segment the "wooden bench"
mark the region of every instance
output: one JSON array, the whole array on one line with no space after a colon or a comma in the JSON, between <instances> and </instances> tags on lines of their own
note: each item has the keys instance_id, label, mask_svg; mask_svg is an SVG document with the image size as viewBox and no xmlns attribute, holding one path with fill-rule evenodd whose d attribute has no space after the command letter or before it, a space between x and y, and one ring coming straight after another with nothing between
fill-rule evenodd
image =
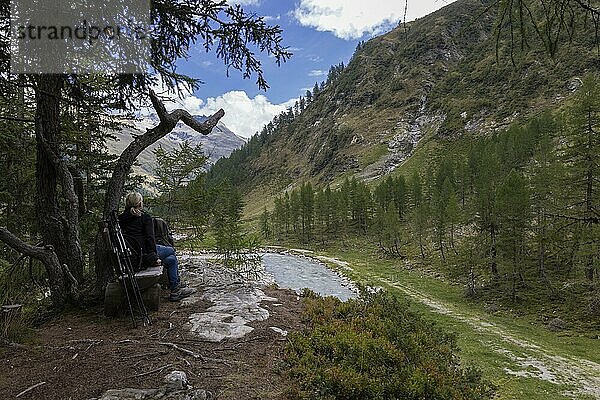
<instances>
[{"instance_id":1,"label":"wooden bench","mask_svg":"<svg viewBox=\"0 0 600 400\"><path fill-rule=\"evenodd\" d=\"M135 274L136 278L145 306L148 311L158 311L160 302L160 284L168 286L168 278L162 266L157 266L140 271ZM119 277L115 281L108 283L105 289L104 300L104 311L106 316L115 316L128 307L126 294ZM103 233L102 234L105 245L109 248L111 248L108 221L100 221L99 225ZM112 264L113 270L118 261L115 254L111 250L109 262ZM132 306L136 306L131 284L128 284L128 290Z\"/></svg>"},{"instance_id":2,"label":"wooden bench","mask_svg":"<svg viewBox=\"0 0 600 400\"><path fill-rule=\"evenodd\" d=\"M148 311L158 311L160 302L160 283L163 282L163 266L157 266L140 271L135 274L145 306ZM105 290L104 303L104 311L106 316L115 316L123 310L128 310L126 293L119 277L116 281L108 283ZM131 286L127 281L128 288L131 304L135 307L136 305Z\"/></svg>"}]
</instances>

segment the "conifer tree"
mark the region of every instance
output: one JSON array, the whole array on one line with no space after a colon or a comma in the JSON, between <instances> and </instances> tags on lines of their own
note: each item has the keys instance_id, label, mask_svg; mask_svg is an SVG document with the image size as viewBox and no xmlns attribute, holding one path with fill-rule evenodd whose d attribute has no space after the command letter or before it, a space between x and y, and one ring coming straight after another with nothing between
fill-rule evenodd
<instances>
[{"instance_id":1,"label":"conifer tree","mask_svg":"<svg viewBox=\"0 0 600 400\"><path fill-rule=\"evenodd\" d=\"M513 169L502 182L498 190L498 194L497 205L500 225L499 246L504 259L511 265L511 278L512 282L511 293L513 300L516 300L517 285L517 278L520 283L525 283L522 266L526 252L527 234L527 230L529 226L530 210L530 199L526 181L522 174Z\"/></svg>"},{"instance_id":2,"label":"conifer tree","mask_svg":"<svg viewBox=\"0 0 600 400\"><path fill-rule=\"evenodd\" d=\"M550 113L546 112L530 122L528 129L531 135L538 138L538 144L529 169L532 203L535 222L534 237L537 247L538 277L549 283L549 279L547 275L546 270L548 248L551 237L550 228L553 222L551 215L556 213L557 206L555 193L559 190L557 183L562 174L562 168L560 168L555 150L556 146L555 136L557 132L557 127L553 117Z\"/></svg>"},{"instance_id":3,"label":"conifer tree","mask_svg":"<svg viewBox=\"0 0 600 400\"><path fill-rule=\"evenodd\" d=\"M428 217L429 213L427 205L423 195L421 180L419 174L415 171L413 174L410 182L412 203L411 224L414 236L416 236L418 241L421 258L425 260L425 243L427 239L427 235Z\"/></svg>"},{"instance_id":4,"label":"conifer tree","mask_svg":"<svg viewBox=\"0 0 600 400\"><path fill-rule=\"evenodd\" d=\"M261 229L263 236L267 240L271 238L272 233L271 220L271 216L266 207L265 207L260 217L260 223Z\"/></svg>"},{"instance_id":5,"label":"conifer tree","mask_svg":"<svg viewBox=\"0 0 600 400\"><path fill-rule=\"evenodd\" d=\"M597 75L588 75L584 80L582 86L576 94L571 106L566 110L564 131L567 144L564 151L568 172L567 178L570 189L567 199L567 210L564 217L568 219L578 221L580 230L576 245L580 257L583 261L586 276L589 281L593 281L597 274L599 259L599 251L598 244L600 240L597 227L600 221L600 134L600 84Z\"/></svg>"},{"instance_id":6,"label":"conifer tree","mask_svg":"<svg viewBox=\"0 0 600 400\"><path fill-rule=\"evenodd\" d=\"M474 202L475 220L481 233L487 236L490 272L494 277L498 276L497 257L497 242L498 228L496 204L497 188L497 182L499 167L498 159L495 153L493 144L487 144L483 143L478 146L478 152L472 152L471 156L476 158L469 163L475 168L474 175Z\"/></svg>"},{"instance_id":7,"label":"conifer tree","mask_svg":"<svg viewBox=\"0 0 600 400\"><path fill-rule=\"evenodd\" d=\"M312 186L310 182L307 182L300 187L300 191L299 195L300 201L301 228L302 240L305 242L310 242L312 239L312 234L314 214L314 191Z\"/></svg>"},{"instance_id":8,"label":"conifer tree","mask_svg":"<svg viewBox=\"0 0 600 400\"><path fill-rule=\"evenodd\" d=\"M326 244L329 238L329 213L328 206L324 191L318 191L315 193L314 204L314 225L315 237L320 241L322 245Z\"/></svg>"},{"instance_id":9,"label":"conifer tree","mask_svg":"<svg viewBox=\"0 0 600 400\"><path fill-rule=\"evenodd\" d=\"M449 224L449 209L451 198L454 192L454 178L452 166L449 160L444 160L439 166L436 175L432 201L433 205L434 227L438 249L444 262L447 258L444 250L447 231Z\"/></svg>"},{"instance_id":10,"label":"conifer tree","mask_svg":"<svg viewBox=\"0 0 600 400\"><path fill-rule=\"evenodd\" d=\"M153 151L156 158L157 164L155 170L161 195L159 201L164 207L164 216L168 223L172 224L176 215L182 207L182 196L183 192L181 189L203 172L202 171L208 158L204 153L200 144L192 146L189 142L184 141L171 151L167 151L160 146Z\"/></svg>"}]
</instances>

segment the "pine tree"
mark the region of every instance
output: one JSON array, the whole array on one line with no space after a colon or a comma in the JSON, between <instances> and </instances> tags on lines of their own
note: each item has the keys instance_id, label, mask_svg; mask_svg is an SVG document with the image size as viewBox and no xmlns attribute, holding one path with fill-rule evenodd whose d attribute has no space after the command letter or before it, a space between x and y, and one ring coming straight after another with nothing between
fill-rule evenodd
<instances>
[{"instance_id":1,"label":"pine tree","mask_svg":"<svg viewBox=\"0 0 600 400\"><path fill-rule=\"evenodd\" d=\"M270 240L272 232L271 223L271 216L266 207L265 207L260 217L260 225L261 229L264 239L268 240L269 238Z\"/></svg>"},{"instance_id":2,"label":"pine tree","mask_svg":"<svg viewBox=\"0 0 600 400\"><path fill-rule=\"evenodd\" d=\"M170 225L173 224L175 217L180 214L180 210L182 207L182 196L183 192L181 189L185 186L200 174L201 174L208 158L204 153L200 144L192 146L185 140L176 148L171 151L164 150L161 145L153 151L156 158L157 166L154 171L158 179L158 184L161 195L158 201L164 205L164 217Z\"/></svg>"},{"instance_id":3,"label":"pine tree","mask_svg":"<svg viewBox=\"0 0 600 400\"><path fill-rule=\"evenodd\" d=\"M316 82L313 89L312 96L313 100L316 100L318 97L321 91L320 87L319 86L318 82Z\"/></svg>"},{"instance_id":4,"label":"pine tree","mask_svg":"<svg viewBox=\"0 0 600 400\"><path fill-rule=\"evenodd\" d=\"M589 75L584 80L571 105L564 114L565 121L564 132L566 136L565 161L568 167L568 183L570 191L567 201L567 212L564 217L579 222L579 232L576 247L580 256L584 261L585 276L592 282L597 274L599 259L599 249L598 244L600 240L597 227L600 220L600 137L598 133L600 128L600 84L597 76Z\"/></svg>"},{"instance_id":5,"label":"pine tree","mask_svg":"<svg viewBox=\"0 0 600 400\"><path fill-rule=\"evenodd\" d=\"M293 234L294 237L299 240L302 240L302 203L299 191L297 190L293 190L290 195L289 207L290 213L290 223Z\"/></svg>"},{"instance_id":6,"label":"pine tree","mask_svg":"<svg viewBox=\"0 0 600 400\"><path fill-rule=\"evenodd\" d=\"M309 181L301 186L300 191L300 209L302 233L302 240L307 243L312 240L312 234L314 215L314 191L312 186Z\"/></svg>"},{"instance_id":7,"label":"pine tree","mask_svg":"<svg viewBox=\"0 0 600 400\"><path fill-rule=\"evenodd\" d=\"M449 205L454 192L454 177L452 165L449 160L445 160L439 165L436 177L432 200L433 204L434 227L438 249L444 262L447 258L444 250L447 231L449 224Z\"/></svg>"},{"instance_id":8,"label":"pine tree","mask_svg":"<svg viewBox=\"0 0 600 400\"><path fill-rule=\"evenodd\" d=\"M535 220L534 239L537 246L538 277L549 283L549 279L546 273L547 255L549 242L551 237L549 230L553 221L550 215L556 213L555 197L554 193L558 190L557 182L562 174L555 151L556 145L555 136L557 132L557 125L550 113L546 112L532 121L528 127L529 134L538 138L537 148L533 157L529 171L533 211Z\"/></svg>"},{"instance_id":9,"label":"pine tree","mask_svg":"<svg viewBox=\"0 0 600 400\"><path fill-rule=\"evenodd\" d=\"M320 241L322 245L326 244L329 238L329 213L328 206L324 191L317 191L315 195L314 202L314 225L315 237Z\"/></svg>"},{"instance_id":10,"label":"pine tree","mask_svg":"<svg viewBox=\"0 0 600 400\"><path fill-rule=\"evenodd\" d=\"M472 152L471 156L475 158L469 162L474 169L474 202L475 220L481 233L486 235L488 240L488 246L490 272L494 277L498 277L497 256L497 240L498 228L496 204L498 171L500 167L495 153L493 144L480 142L482 143L478 146L478 152Z\"/></svg>"},{"instance_id":11,"label":"pine tree","mask_svg":"<svg viewBox=\"0 0 600 400\"><path fill-rule=\"evenodd\" d=\"M412 203L411 224L414 236L416 236L418 241L421 258L425 260L425 243L427 239L427 231L429 210L423 195L421 180L419 174L415 171L410 181Z\"/></svg>"},{"instance_id":12,"label":"pine tree","mask_svg":"<svg viewBox=\"0 0 600 400\"><path fill-rule=\"evenodd\" d=\"M499 242L499 247L504 259L510 263L511 267L511 277L512 281L511 294L513 300L516 300L517 277L521 283L525 283L522 267L526 251L527 235L527 231L529 227L530 211L530 199L526 181L522 174L513 169L499 186L497 203L500 229Z\"/></svg>"}]
</instances>

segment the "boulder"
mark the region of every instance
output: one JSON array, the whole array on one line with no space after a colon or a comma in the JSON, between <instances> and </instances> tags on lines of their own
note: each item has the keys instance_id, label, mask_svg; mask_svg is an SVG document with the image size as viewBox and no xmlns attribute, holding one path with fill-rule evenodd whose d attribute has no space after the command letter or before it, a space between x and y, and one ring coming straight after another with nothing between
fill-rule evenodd
<instances>
[{"instance_id":1,"label":"boulder","mask_svg":"<svg viewBox=\"0 0 600 400\"><path fill-rule=\"evenodd\" d=\"M567 322L559 318L554 318L548 322L547 327L550 331L556 332L561 331L567 328L568 326Z\"/></svg>"}]
</instances>

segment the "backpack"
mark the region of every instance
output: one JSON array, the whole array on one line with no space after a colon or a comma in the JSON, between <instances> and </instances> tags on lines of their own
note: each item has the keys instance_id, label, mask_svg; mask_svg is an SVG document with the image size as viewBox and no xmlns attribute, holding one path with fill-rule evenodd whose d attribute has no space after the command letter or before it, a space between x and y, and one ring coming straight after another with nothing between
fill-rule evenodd
<instances>
[{"instance_id":1,"label":"backpack","mask_svg":"<svg viewBox=\"0 0 600 400\"><path fill-rule=\"evenodd\" d=\"M154 231L156 244L164 246L174 247L174 240L167 223L162 219L157 217L153 217Z\"/></svg>"}]
</instances>

